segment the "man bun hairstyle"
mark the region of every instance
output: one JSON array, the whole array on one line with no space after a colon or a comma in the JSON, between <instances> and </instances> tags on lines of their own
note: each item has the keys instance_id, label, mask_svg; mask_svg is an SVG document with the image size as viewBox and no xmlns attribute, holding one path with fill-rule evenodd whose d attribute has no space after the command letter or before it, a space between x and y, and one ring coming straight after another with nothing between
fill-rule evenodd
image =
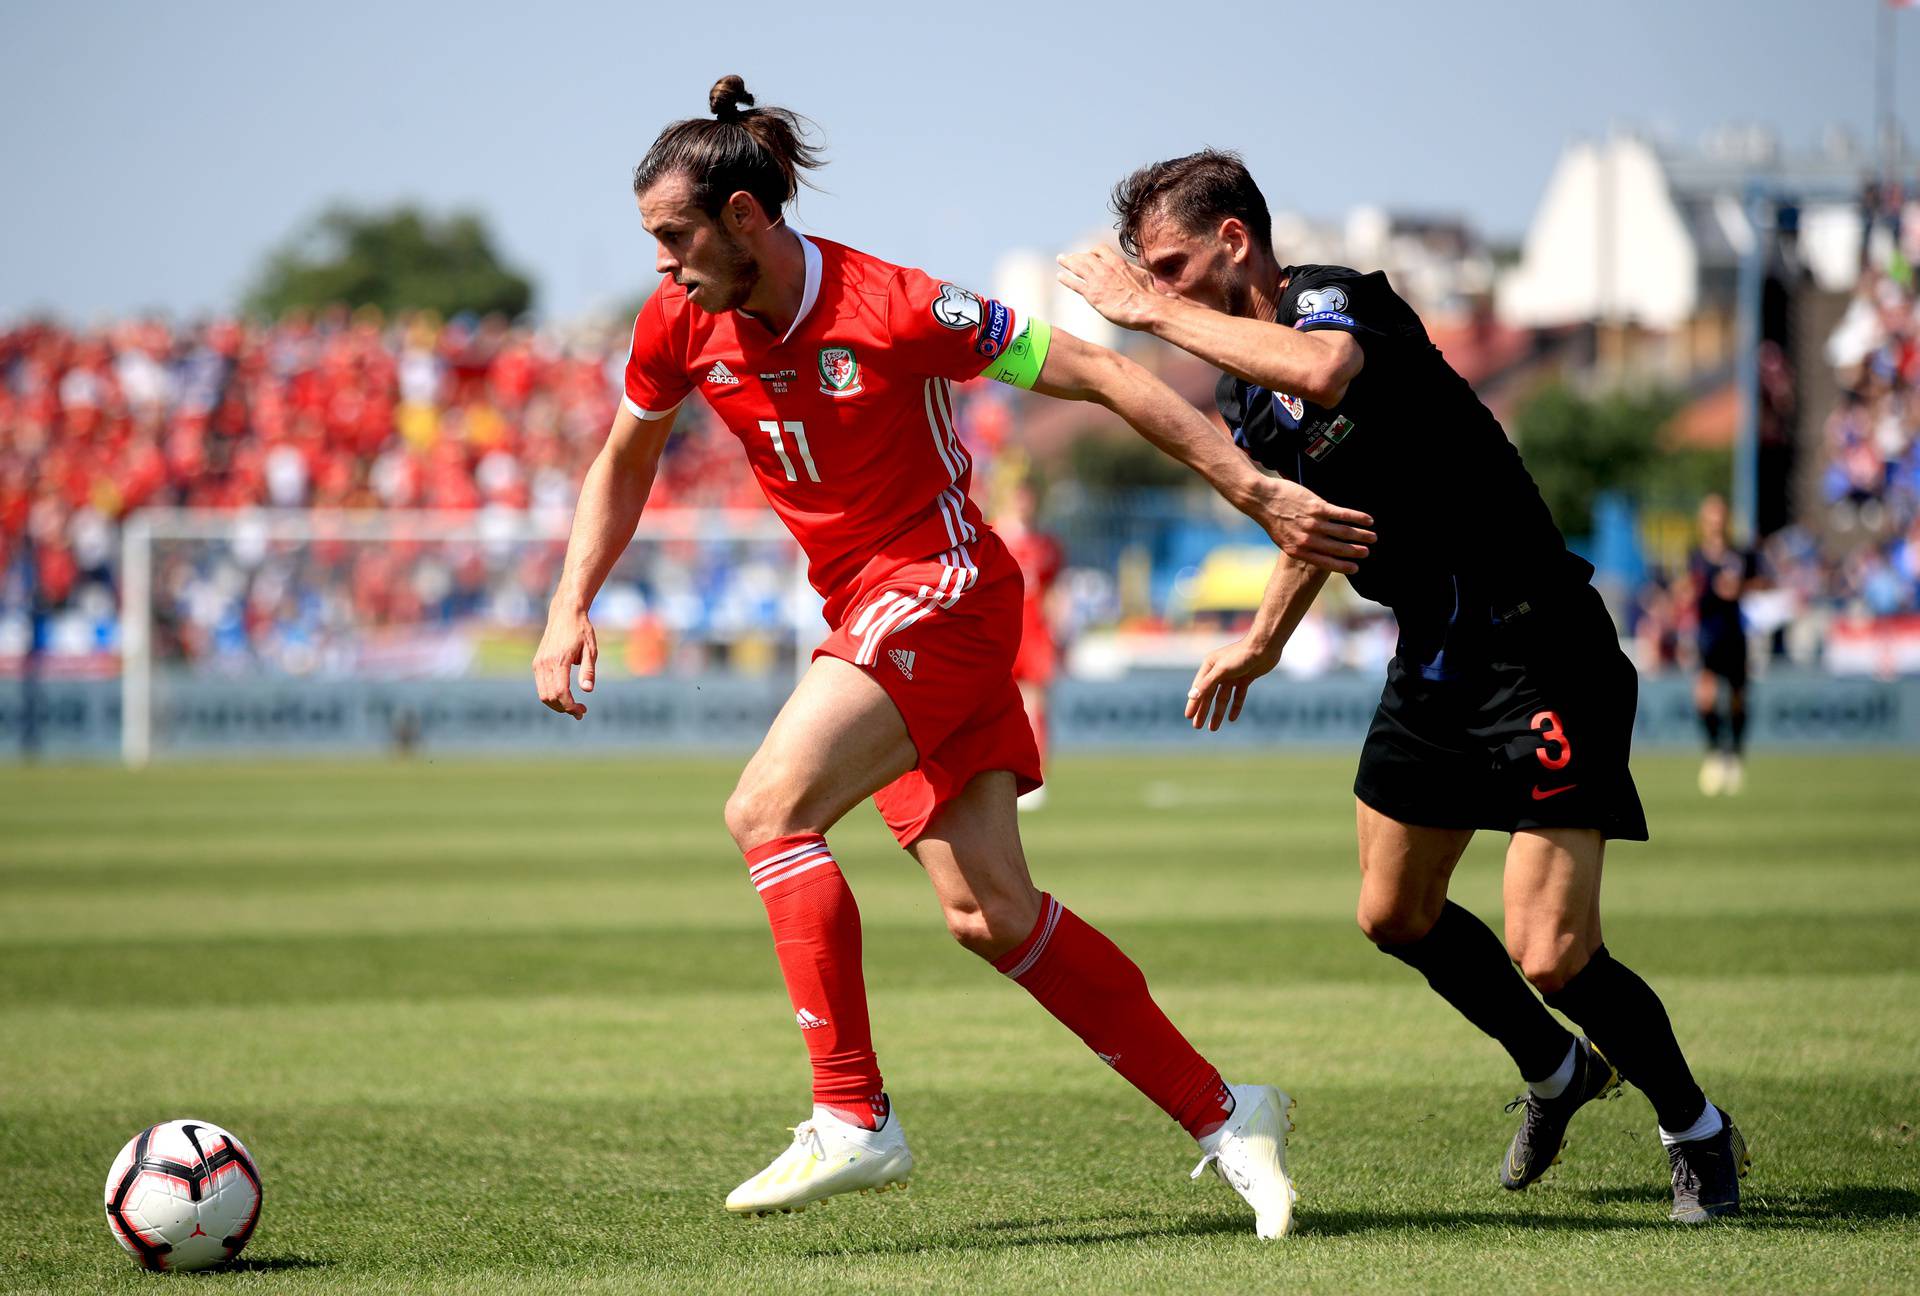
<instances>
[{"instance_id":1,"label":"man bun hairstyle","mask_svg":"<svg viewBox=\"0 0 1920 1296\"><path fill-rule=\"evenodd\" d=\"M731 194L745 190L776 220L797 194L804 172L825 165L824 152L804 138L813 125L798 114L781 107L759 108L740 75L720 77L710 90L708 102L712 117L677 120L662 130L633 172L633 192L638 196L669 175L685 175L692 184L692 202L709 216L717 216Z\"/></svg>"},{"instance_id":2,"label":"man bun hairstyle","mask_svg":"<svg viewBox=\"0 0 1920 1296\"><path fill-rule=\"evenodd\" d=\"M709 91L709 110L719 121L728 122L737 120L743 110L752 108L757 100L746 88L743 78L730 74L719 79Z\"/></svg>"},{"instance_id":3,"label":"man bun hairstyle","mask_svg":"<svg viewBox=\"0 0 1920 1296\"><path fill-rule=\"evenodd\" d=\"M1195 153L1141 167L1115 186L1111 200L1121 247L1129 257L1138 257L1141 226L1150 217L1164 215L1188 235L1209 232L1228 216L1240 219L1261 248L1271 251L1271 217L1265 200L1238 153L1206 148Z\"/></svg>"}]
</instances>

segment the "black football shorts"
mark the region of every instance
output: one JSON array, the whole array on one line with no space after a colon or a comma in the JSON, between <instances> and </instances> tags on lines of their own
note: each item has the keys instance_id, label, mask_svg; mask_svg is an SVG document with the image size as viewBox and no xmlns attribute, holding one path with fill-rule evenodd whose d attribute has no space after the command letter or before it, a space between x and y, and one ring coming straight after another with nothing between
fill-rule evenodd
<instances>
[{"instance_id":1,"label":"black football shorts","mask_svg":"<svg viewBox=\"0 0 1920 1296\"><path fill-rule=\"evenodd\" d=\"M1749 652L1747 637L1743 631L1734 631L1700 635L1699 642L1702 669L1726 680L1732 688L1741 689L1747 685Z\"/></svg>"},{"instance_id":2,"label":"black football shorts","mask_svg":"<svg viewBox=\"0 0 1920 1296\"><path fill-rule=\"evenodd\" d=\"M1361 755L1354 791L1362 802L1392 819L1411 825L1505 831L1552 827L1599 829L1609 839L1647 840L1649 830L1628 763L1637 703L1637 671L1619 647L1617 632L1597 592L1585 585L1549 603L1539 602L1489 632L1484 656L1476 662L1450 661L1453 677L1431 681L1394 659Z\"/></svg>"}]
</instances>

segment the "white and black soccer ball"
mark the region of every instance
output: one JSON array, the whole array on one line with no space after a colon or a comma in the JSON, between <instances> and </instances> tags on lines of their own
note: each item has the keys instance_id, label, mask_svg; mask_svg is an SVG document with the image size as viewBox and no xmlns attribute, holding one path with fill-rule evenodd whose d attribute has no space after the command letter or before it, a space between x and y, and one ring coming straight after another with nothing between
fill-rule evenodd
<instances>
[{"instance_id":1,"label":"white and black soccer ball","mask_svg":"<svg viewBox=\"0 0 1920 1296\"><path fill-rule=\"evenodd\" d=\"M114 1160L105 1184L105 1212L113 1236L143 1267L153 1270L198 1270L225 1263L241 1252L258 1223L262 1198L260 1178L253 1159L241 1141L222 1128L203 1121L175 1120L152 1126L131 1139Z\"/></svg>"}]
</instances>

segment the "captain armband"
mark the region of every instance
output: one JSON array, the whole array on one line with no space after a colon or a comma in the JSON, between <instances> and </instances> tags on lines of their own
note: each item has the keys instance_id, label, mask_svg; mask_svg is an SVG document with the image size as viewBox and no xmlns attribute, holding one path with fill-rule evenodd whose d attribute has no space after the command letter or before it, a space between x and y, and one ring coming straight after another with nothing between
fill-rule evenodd
<instances>
[{"instance_id":1,"label":"captain armband","mask_svg":"<svg viewBox=\"0 0 1920 1296\"><path fill-rule=\"evenodd\" d=\"M991 360L979 376L1022 389L1031 389L1039 378L1050 346L1052 328L1045 320L1029 315L1020 331L999 355Z\"/></svg>"}]
</instances>

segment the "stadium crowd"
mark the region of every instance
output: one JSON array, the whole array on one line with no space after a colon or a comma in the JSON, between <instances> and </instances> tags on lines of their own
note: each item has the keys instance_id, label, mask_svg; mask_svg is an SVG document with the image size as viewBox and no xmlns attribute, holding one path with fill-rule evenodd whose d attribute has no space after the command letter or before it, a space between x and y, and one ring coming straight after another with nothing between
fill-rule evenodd
<instances>
[{"instance_id":1,"label":"stadium crowd","mask_svg":"<svg viewBox=\"0 0 1920 1296\"><path fill-rule=\"evenodd\" d=\"M1867 270L1826 350L1842 386L1840 401L1825 420L1824 438L1828 461L1823 486L1835 525L1867 536L1850 577L1869 610L1880 615L1920 609L1920 293L1913 268L1902 261L1885 271Z\"/></svg>"},{"instance_id":2,"label":"stadium crowd","mask_svg":"<svg viewBox=\"0 0 1920 1296\"><path fill-rule=\"evenodd\" d=\"M1819 420L1819 510L1768 536L1759 550L1761 590L1745 602L1746 613L1769 655L1809 666L1825 660L1835 625L1858 627L1920 613L1920 278L1902 244L1920 243L1920 230L1902 231L1896 220L1873 256L1864 258L1858 282L1823 350L1840 395ZM1690 592L1683 571L1670 577L1656 571L1637 591L1627 612L1643 669L1685 663L1690 639Z\"/></svg>"},{"instance_id":3,"label":"stadium crowd","mask_svg":"<svg viewBox=\"0 0 1920 1296\"><path fill-rule=\"evenodd\" d=\"M183 327L141 318L82 333L35 321L0 330L0 662L19 661L32 645L49 658L110 660L118 650L119 523L141 506L431 508L485 515L532 510L562 528L618 398L626 335L621 328L534 329L492 319L394 318L337 310L259 325L220 319ZM1762 553L1763 588L1749 603L1757 638L1776 655L1816 664L1832 622L1920 610L1920 300L1911 266L1897 255L1868 267L1827 349L1844 393L1824 422L1826 518L1809 518L1768 538ZM162 555L156 574L156 633L161 656L206 661L265 656L291 669L310 669L331 640L364 642L369 627L427 627L483 610L496 625L537 625L561 555L559 544L506 553L475 547L320 546L251 558L214 546ZM611 586L629 622L711 644L789 623L791 590L779 554L688 544L677 561ZM759 508L762 502L731 438L692 401L660 468L651 508ZM1689 633L1686 578L1655 575L1627 597L1623 617L1645 670L1685 663ZM1110 579L1083 602L1088 620L1114 611ZM1862 538L1836 548L1834 534Z\"/></svg>"},{"instance_id":4,"label":"stadium crowd","mask_svg":"<svg viewBox=\"0 0 1920 1296\"><path fill-rule=\"evenodd\" d=\"M221 319L177 329L158 319L131 320L82 334L39 321L0 331L0 658L20 655L34 639L53 657L109 652L115 645L119 522L142 506L402 508L546 512L564 522L617 401L625 338L619 330L536 331L497 319L380 318L338 310L261 327ZM361 626L432 624L494 599L510 623L542 610L558 554L542 554L504 570L482 553L414 554L406 562L372 544L245 564L216 549L176 556L156 574L163 652L201 658L287 634L309 646L332 623ZM654 488L653 508L758 507L759 496L730 439L699 412L683 420ZM764 587L766 573L718 549L692 576L705 587L703 599L662 601L673 606L725 603L727 582Z\"/></svg>"}]
</instances>

